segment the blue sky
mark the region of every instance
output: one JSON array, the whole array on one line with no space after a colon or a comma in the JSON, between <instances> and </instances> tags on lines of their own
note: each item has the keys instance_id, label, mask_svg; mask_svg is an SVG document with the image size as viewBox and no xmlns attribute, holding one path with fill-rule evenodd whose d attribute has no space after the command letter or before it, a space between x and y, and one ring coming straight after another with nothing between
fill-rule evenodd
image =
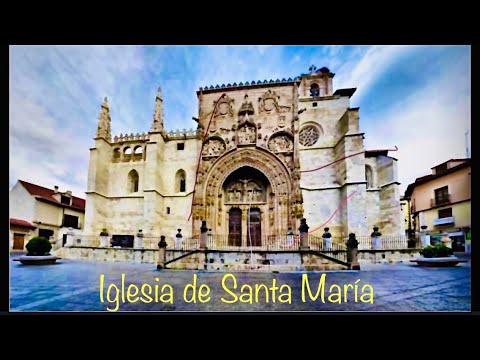
<instances>
[{"instance_id":1,"label":"blue sky","mask_svg":"<svg viewBox=\"0 0 480 360\"><path fill-rule=\"evenodd\" d=\"M310 65L325 66L335 73L333 88L357 87L357 91L351 99L351 107L360 107L360 128L365 134L366 149L373 149L398 146L399 151L389 154L397 158L402 192L415 178L429 173L431 167L449 159L465 157L465 132L470 130L471 75L470 46L267 46L10 46L10 164L9 181L10 189L19 178L51 188L57 184L61 190L71 189L76 196L84 197L87 183L89 150L92 145L101 103L104 96L108 96L112 121L112 134L146 132L151 126L156 88L161 85L164 99L165 126L167 130L192 128L197 124L191 119L198 114L197 89L202 86L293 77L307 72Z\"/></svg>"}]
</instances>

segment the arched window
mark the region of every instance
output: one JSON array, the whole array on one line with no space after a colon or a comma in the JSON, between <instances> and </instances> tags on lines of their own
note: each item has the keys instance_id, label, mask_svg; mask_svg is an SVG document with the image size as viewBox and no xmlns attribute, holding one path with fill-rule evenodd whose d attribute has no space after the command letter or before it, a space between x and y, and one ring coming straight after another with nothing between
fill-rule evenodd
<instances>
[{"instance_id":1,"label":"arched window","mask_svg":"<svg viewBox=\"0 0 480 360\"><path fill-rule=\"evenodd\" d=\"M128 176L129 184L129 193L138 192L139 188L139 176L136 170L131 170Z\"/></svg>"},{"instance_id":2,"label":"arched window","mask_svg":"<svg viewBox=\"0 0 480 360\"><path fill-rule=\"evenodd\" d=\"M317 83L313 83L310 88L310 96L314 97L318 97L320 94L320 89L318 84Z\"/></svg>"},{"instance_id":3,"label":"arched window","mask_svg":"<svg viewBox=\"0 0 480 360\"><path fill-rule=\"evenodd\" d=\"M176 191L179 192L186 192L186 174L184 170L181 169L177 171L175 181L176 185Z\"/></svg>"},{"instance_id":4,"label":"arched window","mask_svg":"<svg viewBox=\"0 0 480 360\"><path fill-rule=\"evenodd\" d=\"M133 150L133 155L135 160L141 160L143 155L143 147L139 145L140 146L136 146Z\"/></svg>"},{"instance_id":5,"label":"arched window","mask_svg":"<svg viewBox=\"0 0 480 360\"><path fill-rule=\"evenodd\" d=\"M113 159L116 160L120 159L121 154L120 149L121 148L117 148L115 149L114 150L113 155Z\"/></svg>"},{"instance_id":6,"label":"arched window","mask_svg":"<svg viewBox=\"0 0 480 360\"><path fill-rule=\"evenodd\" d=\"M124 155L124 161L130 161L132 156L132 148L127 146L128 147L125 147L123 151Z\"/></svg>"},{"instance_id":7,"label":"arched window","mask_svg":"<svg viewBox=\"0 0 480 360\"><path fill-rule=\"evenodd\" d=\"M366 184L367 189L372 188L374 187L373 182L373 173L372 169L369 165L365 165L365 178L367 182L367 186Z\"/></svg>"}]
</instances>

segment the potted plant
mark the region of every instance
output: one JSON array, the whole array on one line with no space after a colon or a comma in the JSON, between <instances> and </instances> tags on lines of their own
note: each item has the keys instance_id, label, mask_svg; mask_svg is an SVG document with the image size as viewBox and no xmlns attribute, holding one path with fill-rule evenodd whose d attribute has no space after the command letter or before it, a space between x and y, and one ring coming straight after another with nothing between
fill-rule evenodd
<instances>
[{"instance_id":1,"label":"potted plant","mask_svg":"<svg viewBox=\"0 0 480 360\"><path fill-rule=\"evenodd\" d=\"M466 262L465 260L461 260L453 255L453 250L443 244L438 244L433 246L428 246L422 249L420 252L421 257L419 257L415 260L410 261L415 262L420 266L433 267L451 267L456 265L461 262Z\"/></svg>"},{"instance_id":2,"label":"potted plant","mask_svg":"<svg viewBox=\"0 0 480 360\"><path fill-rule=\"evenodd\" d=\"M14 261L19 261L23 264L28 265L42 265L53 264L57 261L57 257L50 254L52 246L48 238L42 237L34 237L26 244L27 254L22 256Z\"/></svg>"}]
</instances>

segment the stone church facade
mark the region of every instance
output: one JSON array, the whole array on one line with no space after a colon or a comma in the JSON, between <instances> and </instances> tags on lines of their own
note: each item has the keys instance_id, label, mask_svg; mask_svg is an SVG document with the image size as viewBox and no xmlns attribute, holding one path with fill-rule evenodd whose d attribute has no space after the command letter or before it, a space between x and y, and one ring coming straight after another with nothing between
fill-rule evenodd
<instances>
[{"instance_id":1,"label":"stone church facade","mask_svg":"<svg viewBox=\"0 0 480 360\"><path fill-rule=\"evenodd\" d=\"M135 235L140 228L145 235L158 237L162 235L174 236L180 228L184 237L197 236L203 219L213 234L225 235L230 245L246 245L247 233L253 246L260 245L273 237L286 234L290 227L297 233L301 218L306 218L311 231L327 222L333 237L344 237L353 232L359 235L368 235L376 224L384 235L402 235L402 218L396 160L389 156L387 150L366 151L363 144L364 136L359 127L359 108L350 108L350 98L356 89L333 89L333 74L326 68L312 70L296 78L204 87L197 91L199 110L196 130L168 131L164 128L161 90L156 96L153 120L150 130L145 134L111 136L109 106L106 99L102 105L94 145L90 152L84 235L97 235L105 228L110 235ZM323 228L314 233L321 236Z\"/></svg>"}]
</instances>

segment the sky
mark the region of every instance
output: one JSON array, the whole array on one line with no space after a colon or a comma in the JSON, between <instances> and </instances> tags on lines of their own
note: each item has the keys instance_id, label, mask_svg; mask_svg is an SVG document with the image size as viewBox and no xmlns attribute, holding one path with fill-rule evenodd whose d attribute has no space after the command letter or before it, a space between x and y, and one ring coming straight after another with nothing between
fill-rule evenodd
<instances>
[{"instance_id":1,"label":"sky","mask_svg":"<svg viewBox=\"0 0 480 360\"><path fill-rule=\"evenodd\" d=\"M74 195L85 198L87 186L89 150L93 145L102 99L107 96L110 107L112 135L147 132L151 126L157 88L161 85L163 97L164 124L167 131L194 128L197 124L191 119L198 116L197 89L206 86L294 77L307 72L310 66L327 67L334 73L333 83L334 89L357 87L357 92L351 97L351 107L360 107L360 130L365 133L365 149L399 148L388 154L398 159L398 171L401 193L418 177L431 173L432 167L452 158L465 158L467 142L470 149L470 133L471 113L471 50L469 46L419 46L403 45L347 46L343 45L307 46L97 46L10 46L9 93L10 153L9 185L11 189L19 179L52 188L57 184L61 191L72 190Z\"/></svg>"}]
</instances>

